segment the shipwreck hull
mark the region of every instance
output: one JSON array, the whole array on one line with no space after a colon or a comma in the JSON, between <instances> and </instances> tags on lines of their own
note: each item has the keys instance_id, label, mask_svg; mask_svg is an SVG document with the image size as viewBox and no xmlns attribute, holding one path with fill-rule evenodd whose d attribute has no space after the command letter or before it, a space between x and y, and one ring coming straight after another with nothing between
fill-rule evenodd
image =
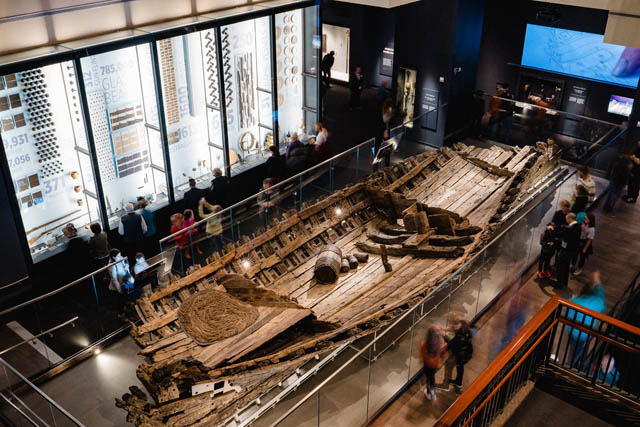
<instances>
[{"instance_id":1,"label":"shipwreck hull","mask_svg":"<svg viewBox=\"0 0 640 427\"><path fill-rule=\"evenodd\" d=\"M507 211L524 191L557 166L557 158L544 147L504 150L497 147L486 149L456 144L455 150L444 148L436 153L424 153L373 174L362 181L290 213L252 237L244 237L235 245L228 245L223 254L213 254L206 265L191 269L190 274L138 300L136 307L144 323L130 332L151 362L139 366L138 376L155 402L149 403L139 390L133 389L116 403L128 412L128 421L140 425L168 425L183 426L220 424L248 403L276 385L307 360L379 329L419 301L456 270L491 236L502 214ZM259 310L258 320L241 333L204 346L186 332L179 320L181 305L206 289L224 292ZM344 273L332 284L321 283L313 277L316 257L326 244L338 245L342 253L369 252L369 260ZM224 392L192 395L199 384L223 388ZM382 260L382 251L388 256L388 265Z\"/></svg>"}]
</instances>

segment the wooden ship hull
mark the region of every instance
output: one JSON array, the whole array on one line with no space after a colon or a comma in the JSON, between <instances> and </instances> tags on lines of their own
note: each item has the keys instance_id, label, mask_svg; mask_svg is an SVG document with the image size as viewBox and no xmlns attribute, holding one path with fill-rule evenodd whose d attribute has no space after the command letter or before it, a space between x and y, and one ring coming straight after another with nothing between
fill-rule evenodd
<instances>
[{"instance_id":1,"label":"wooden ship hull","mask_svg":"<svg viewBox=\"0 0 640 427\"><path fill-rule=\"evenodd\" d=\"M269 227L226 247L222 253L214 253L205 265L192 268L188 275L137 300L136 308L143 322L130 331L148 361L139 366L137 374L153 401L149 402L144 392L134 386L115 403L127 411L127 421L142 426L198 426L222 424L249 403L278 384L308 360L380 329L426 296L460 266L491 237L502 214L509 210L525 190L550 173L559 163L552 148L542 145L504 150L495 146L487 149L457 143L455 147L418 155L373 174L365 179L274 220ZM368 261L346 266L333 283L322 283L316 279L315 268L325 245L335 244L344 255L358 253L362 261L368 254Z\"/></svg>"}]
</instances>

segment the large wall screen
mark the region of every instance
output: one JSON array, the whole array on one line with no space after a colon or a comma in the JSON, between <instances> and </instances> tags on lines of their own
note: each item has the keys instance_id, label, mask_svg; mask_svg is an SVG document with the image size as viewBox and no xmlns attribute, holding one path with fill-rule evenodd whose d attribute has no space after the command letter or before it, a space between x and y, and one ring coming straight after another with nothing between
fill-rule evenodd
<instances>
[{"instance_id":1,"label":"large wall screen","mask_svg":"<svg viewBox=\"0 0 640 427\"><path fill-rule=\"evenodd\" d=\"M637 87L640 70L640 49L631 48L605 43L603 35L528 24L526 32L521 64L525 66L628 87Z\"/></svg>"}]
</instances>

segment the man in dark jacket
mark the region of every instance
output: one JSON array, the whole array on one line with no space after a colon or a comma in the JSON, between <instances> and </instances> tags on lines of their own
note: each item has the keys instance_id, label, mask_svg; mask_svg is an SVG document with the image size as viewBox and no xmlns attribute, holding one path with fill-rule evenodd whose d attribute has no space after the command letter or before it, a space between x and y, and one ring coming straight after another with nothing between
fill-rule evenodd
<instances>
[{"instance_id":1,"label":"man in dark jacket","mask_svg":"<svg viewBox=\"0 0 640 427\"><path fill-rule=\"evenodd\" d=\"M147 226L142 216L135 212L133 203L128 203L125 207L126 212L120 219L118 231L123 240L125 250L125 254L129 259L132 266L135 261L135 254L141 250L144 242L144 235L147 231Z\"/></svg>"},{"instance_id":2,"label":"man in dark jacket","mask_svg":"<svg viewBox=\"0 0 640 427\"><path fill-rule=\"evenodd\" d=\"M206 196L206 201L213 205L219 205L226 209L230 204L230 197L229 195L231 190L229 181L227 177L223 176L221 168L215 168L213 171L214 178L211 182L211 186Z\"/></svg>"},{"instance_id":3,"label":"man in dark jacket","mask_svg":"<svg viewBox=\"0 0 640 427\"><path fill-rule=\"evenodd\" d=\"M331 75L331 69L334 64L335 60L335 51L331 51L323 57L321 63L321 71L323 80L328 84L330 83Z\"/></svg>"},{"instance_id":4,"label":"man in dark jacket","mask_svg":"<svg viewBox=\"0 0 640 427\"><path fill-rule=\"evenodd\" d=\"M361 71L361 67L357 66L351 74L349 81L349 86L351 95L350 98L350 103L349 105L350 109L360 108L360 96L362 91L364 87L364 77Z\"/></svg>"},{"instance_id":5,"label":"man in dark jacket","mask_svg":"<svg viewBox=\"0 0 640 427\"><path fill-rule=\"evenodd\" d=\"M450 381L457 388L461 389L464 371L464 366L471 358L473 354L472 333L470 325L465 320L461 320L455 325L454 336L448 340L448 349L450 355L445 364L445 375L443 383L443 388L448 389ZM456 367L456 379L451 381L452 372L454 364Z\"/></svg>"},{"instance_id":6,"label":"man in dark jacket","mask_svg":"<svg viewBox=\"0 0 640 427\"><path fill-rule=\"evenodd\" d=\"M567 213L566 220L568 225L560 227L553 228L559 235L561 240L557 262L557 281L554 287L561 288L565 288L568 284L571 260L576 256L580 248L581 225L577 223L575 213Z\"/></svg>"},{"instance_id":7,"label":"man in dark jacket","mask_svg":"<svg viewBox=\"0 0 640 427\"><path fill-rule=\"evenodd\" d=\"M193 179L189 179L189 185L190 189L184 194L184 199L185 209L191 209L194 213L197 221L201 218L198 215L198 210L199 200L206 196L206 191L202 189L196 188L196 181Z\"/></svg>"}]
</instances>

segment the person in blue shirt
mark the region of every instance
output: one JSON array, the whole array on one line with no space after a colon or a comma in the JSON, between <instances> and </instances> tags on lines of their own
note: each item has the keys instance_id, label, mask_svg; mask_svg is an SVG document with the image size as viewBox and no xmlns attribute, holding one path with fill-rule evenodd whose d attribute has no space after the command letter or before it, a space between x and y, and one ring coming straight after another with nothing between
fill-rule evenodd
<instances>
[{"instance_id":1,"label":"person in blue shirt","mask_svg":"<svg viewBox=\"0 0 640 427\"><path fill-rule=\"evenodd\" d=\"M574 303L599 313L605 313L605 298L604 287L601 281L599 271L593 272L593 286L585 285L580 295L570 300ZM578 329L569 327L568 329L569 337L569 350L572 360L570 365L574 368L581 369L581 365L585 365L581 361L584 349L588 347L589 337L587 333L583 332ZM571 321L588 329L598 327L598 321L590 316L584 314L571 309L567 310L566 318Z\"/></svg>"}]
</instances>

